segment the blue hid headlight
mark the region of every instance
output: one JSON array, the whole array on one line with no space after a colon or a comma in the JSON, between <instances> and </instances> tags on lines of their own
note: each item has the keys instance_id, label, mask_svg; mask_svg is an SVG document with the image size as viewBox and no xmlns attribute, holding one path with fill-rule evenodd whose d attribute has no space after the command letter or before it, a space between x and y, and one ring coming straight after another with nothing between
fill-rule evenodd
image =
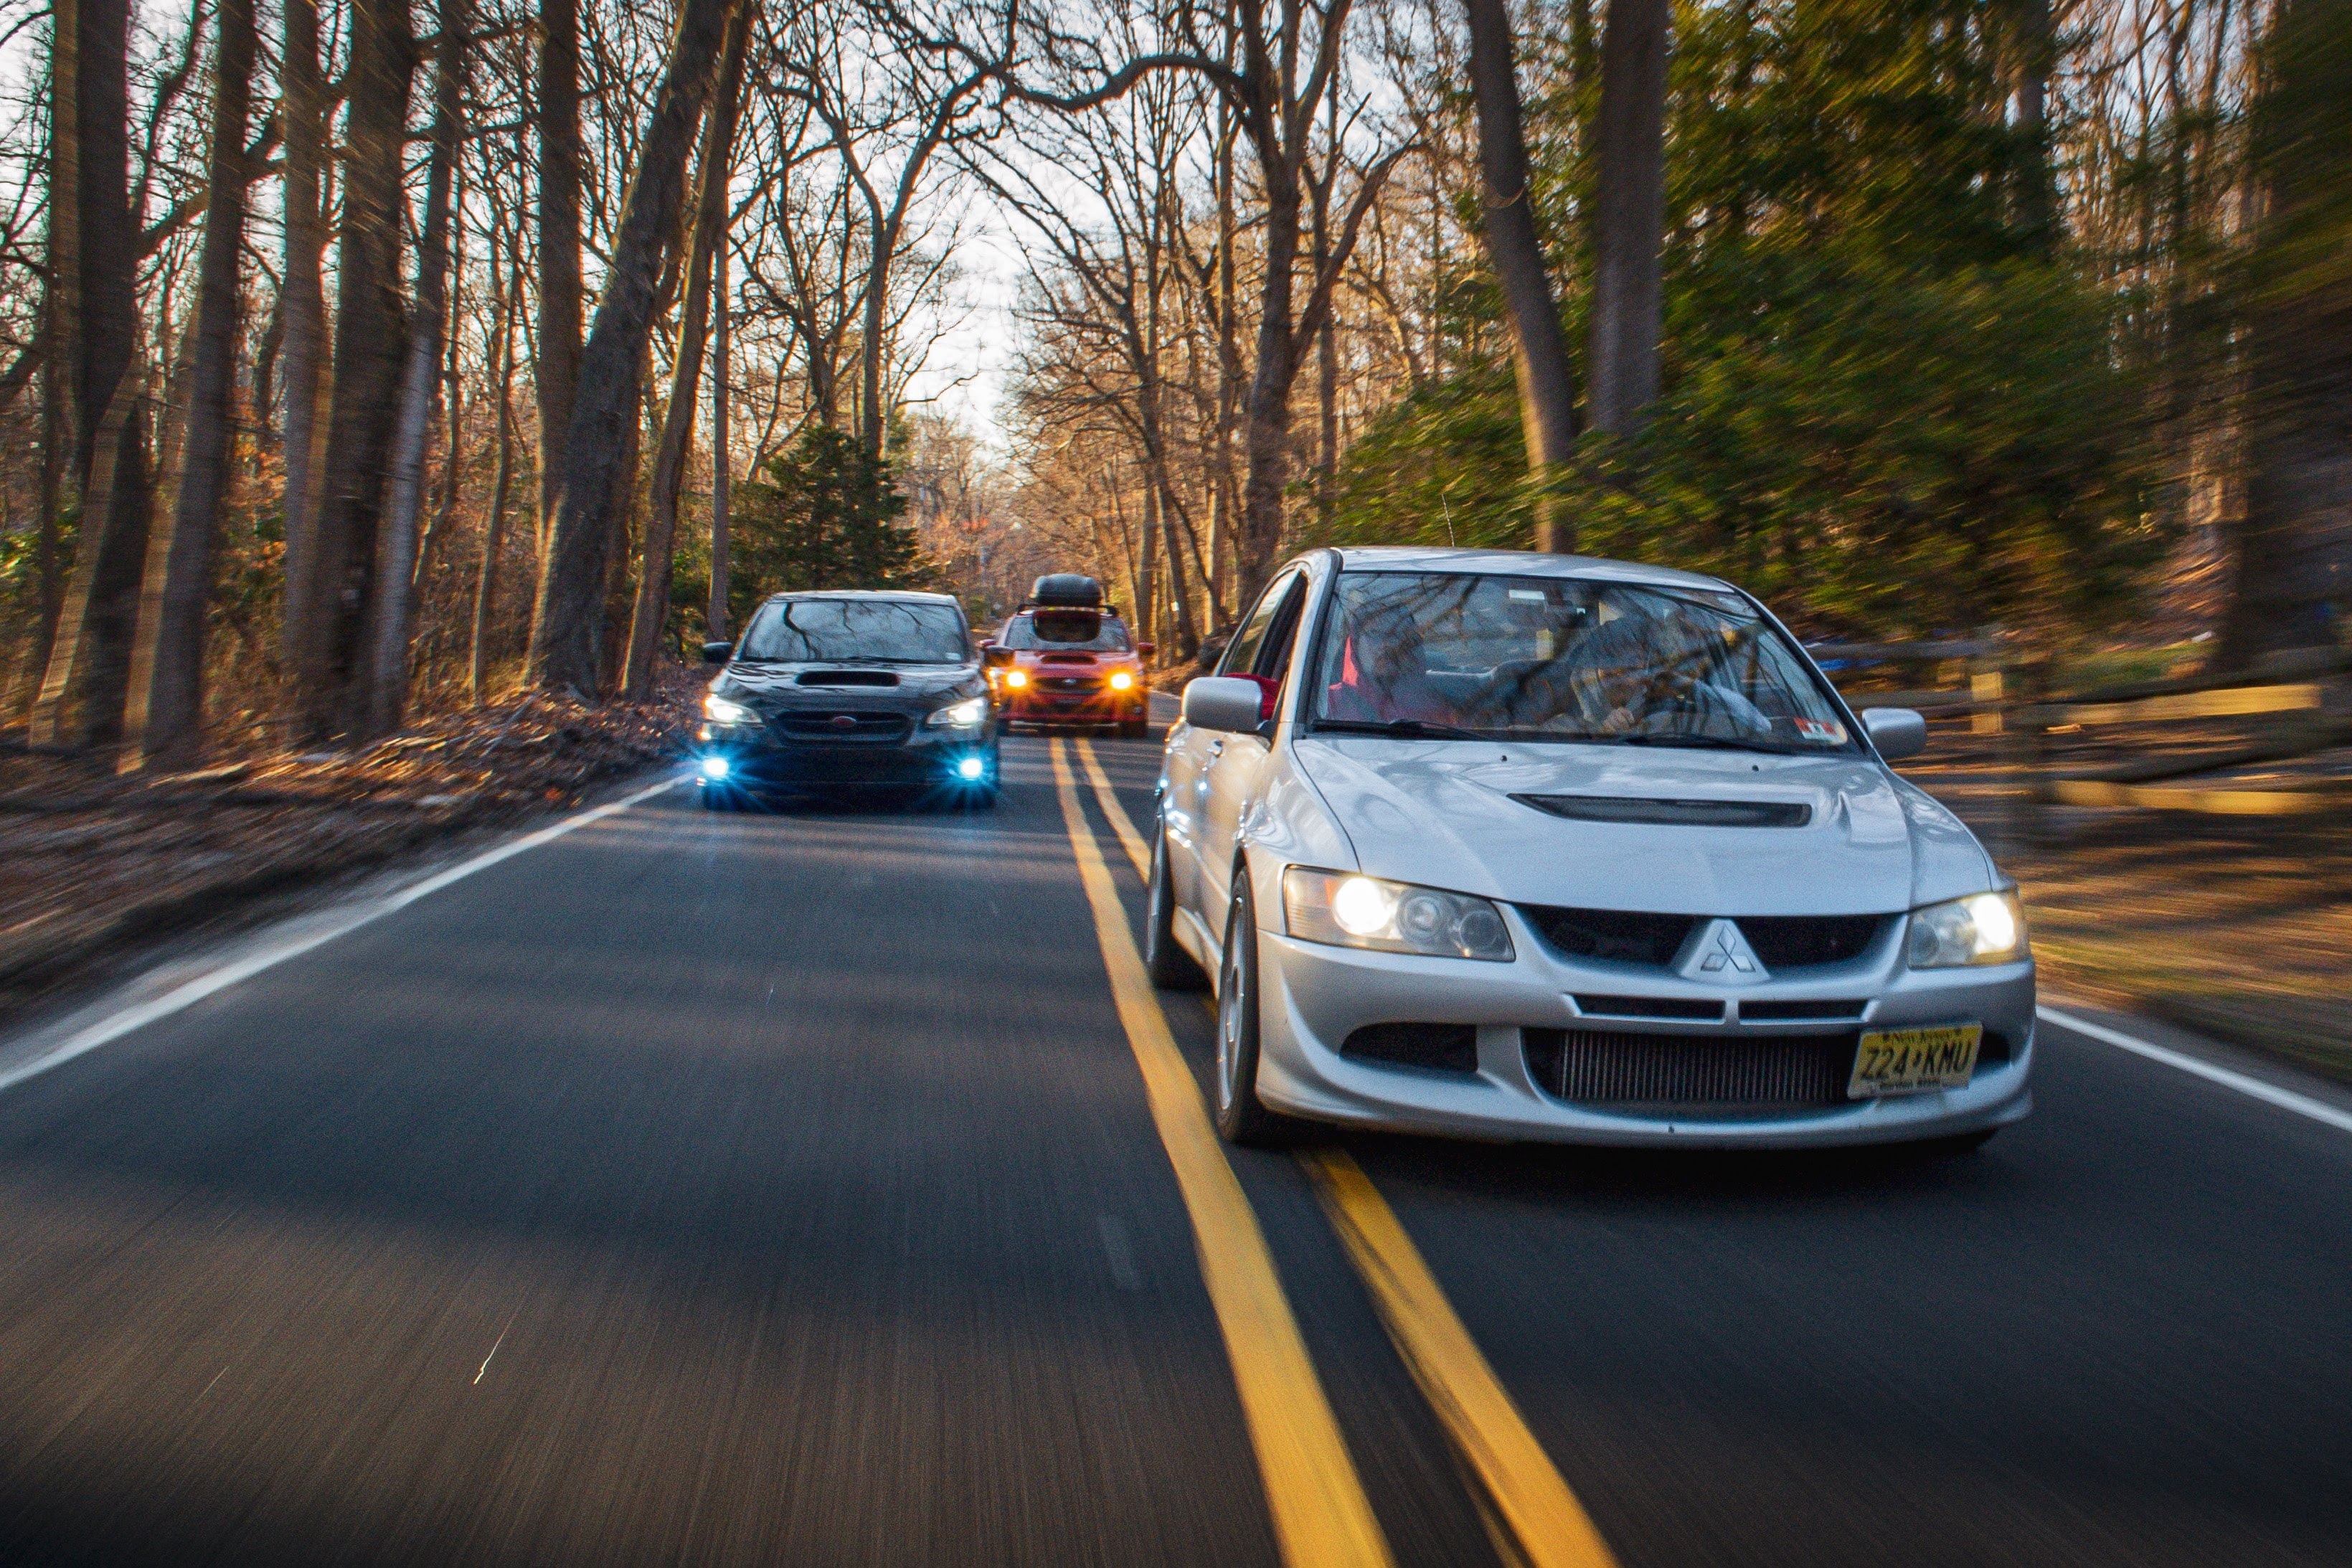
<instances>
[{"instance_id":1,"label":"blue hid headlight","mask_svg":"<svg viewBox=\"0 0 2352 1568\"><path fill-rule=\"evenodd\" d=\"M982 758L972 755L964 757L957 763L956 771L959 777L966 781L978 781L984 775L985 763Z\"/></svg>"},{"instance_id":2,"label":"blue hid headlight","mask_svg":"<svg viewBox=\"0 0 2352 1568\"><path fill-rule=\"evenodd\" d=\"M712 754L702 758L699 766L700 773L704 779L715 782L726 779L731 771L729 759L723 755Z\"/></svg>"}]
</instances>

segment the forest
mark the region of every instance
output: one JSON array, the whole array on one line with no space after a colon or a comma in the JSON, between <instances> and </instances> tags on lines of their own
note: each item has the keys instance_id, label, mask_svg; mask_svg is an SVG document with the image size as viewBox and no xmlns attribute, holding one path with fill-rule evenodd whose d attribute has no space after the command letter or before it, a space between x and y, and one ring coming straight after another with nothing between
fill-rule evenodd
<instances>
[{"instance_id":1,"label":"forest","mask_svg":"<svg viewBox=\"0 0 2352 1568\"><path fill-rule=\"evenodd\" d=\"M2352 552L2352 0L1191 0L1137 8L1103 0L0 0L0 743L169 770L256 749L354 746L521 690L633 700L781 588L918 584L958 591L982 624L1049 568L1097 573L1171 665L1188 665L1289 552L1313 544L1433 543L1580 551L1719 572L1811 634L1885 639L1992 632L2047 649L2197 642L2225 668L2342 643Z\"/></svg>"}]
</instances>

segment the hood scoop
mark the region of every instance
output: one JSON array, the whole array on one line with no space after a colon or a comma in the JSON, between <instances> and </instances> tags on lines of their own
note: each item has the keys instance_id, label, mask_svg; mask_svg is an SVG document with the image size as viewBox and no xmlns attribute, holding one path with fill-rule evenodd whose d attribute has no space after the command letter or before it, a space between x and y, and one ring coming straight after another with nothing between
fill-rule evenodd
<instances>
[{"instance_id":1,"label":"hood scoop","mask_svg":"<svg viewBox=\"0 0 2352 1568\"><path fill-rule=\"evenodd\" d=\"M1813 810L1809 804L1726 800L1661 799L1614 796L1516 794L1509 798L1532 808L1569 820L1660 826L1801 828L1811 822Z\"/></svg>"},{"instance_id":2,"label":"hood scoop","mask_svg":"<svg viewBox=\"0 0 2352 1568\"><path fill-rule=\"evenodd\" d=\"M797 677L796 684L803 687L855 688L894 688L899 684L899 678L895 672L869 669L806 670Z\"/></svg>"}]
</instances>

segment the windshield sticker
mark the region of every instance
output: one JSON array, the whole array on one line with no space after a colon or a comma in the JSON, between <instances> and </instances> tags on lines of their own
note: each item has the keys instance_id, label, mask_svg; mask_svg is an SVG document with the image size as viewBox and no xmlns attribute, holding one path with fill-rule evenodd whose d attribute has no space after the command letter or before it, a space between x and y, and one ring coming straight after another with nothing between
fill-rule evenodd
<instances>
[{"instance_id":1,"label":"windshield sticker","mask_svg":"<svg viewBox=\"0 0 2352 1568\"><path fill-rule=\"evenodd\" d=\"M1804 740L1820 743L1834 745L1843 744L1847 738L1847 731L1842 723L1832 721L1799 715L1792 721L1798 735Z\"/></svg>"}]
</instances>

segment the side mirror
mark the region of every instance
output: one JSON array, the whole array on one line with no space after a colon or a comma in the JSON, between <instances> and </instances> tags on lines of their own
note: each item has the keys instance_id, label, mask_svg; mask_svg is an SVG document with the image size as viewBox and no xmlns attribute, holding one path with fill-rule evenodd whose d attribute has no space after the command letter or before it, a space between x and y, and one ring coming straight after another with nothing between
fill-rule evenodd
<instances>
[{"instance_id":1,"label":"side mirror","mask_svg":"<svg viewBox=\"0 0 2352 1568\"><path fill-rule=\"evenodd\" d=\"M1860 715L1865 731L1883 758L1890 762L1916 755L1925 750L1928 740L1926 721L1918 710L1900 708L1874 708L1864 710Z\"/></svg>"},{"instance_id":2,"label":"side mirror","mask_svg":"<svg viewBox=\"0 0 2352 1568\"><path fill-rule=\"evenodd\" d=\"M702 658L705 663L715 664L723 664L731 657L735 644L730 641L707 641L702 647Z\"/></svg>"},{"instance_id":3,"label":"side mirror","mask_svg":"<svg viewBox=\"0 0 2352 1568\"><path fill-rule=\"evenodd\" d=\"M1135 644L1135 650L1139 657L1148 658L1154 654L1157 646L1152 642L1149 641L1139 641Z\"/></svg>"},{"instance_id":4,"label":"side mirror","mask_svg":"<svg viewBox=\"0 0 2352 1568\"><path fill-rule=\"evenodd\" d=\"M1193 679L1185 686L1182 700L1183 720L1196 728L1222 732L1257 733L1265 695L1256 679L1233 677L1205 677Z\"/></svg>"},{"instance_id":5,"label":"side mirror","mask_svg":"<svg viewBox=\"0 0 2352 1568\"><path fill-rule=\"evenodd\" d=\"M991 642L982 644L981 659L984 668L996 668L1009 666L1013 663L1014 654L1013 650Z\"/></svg>"}]
</instances>

